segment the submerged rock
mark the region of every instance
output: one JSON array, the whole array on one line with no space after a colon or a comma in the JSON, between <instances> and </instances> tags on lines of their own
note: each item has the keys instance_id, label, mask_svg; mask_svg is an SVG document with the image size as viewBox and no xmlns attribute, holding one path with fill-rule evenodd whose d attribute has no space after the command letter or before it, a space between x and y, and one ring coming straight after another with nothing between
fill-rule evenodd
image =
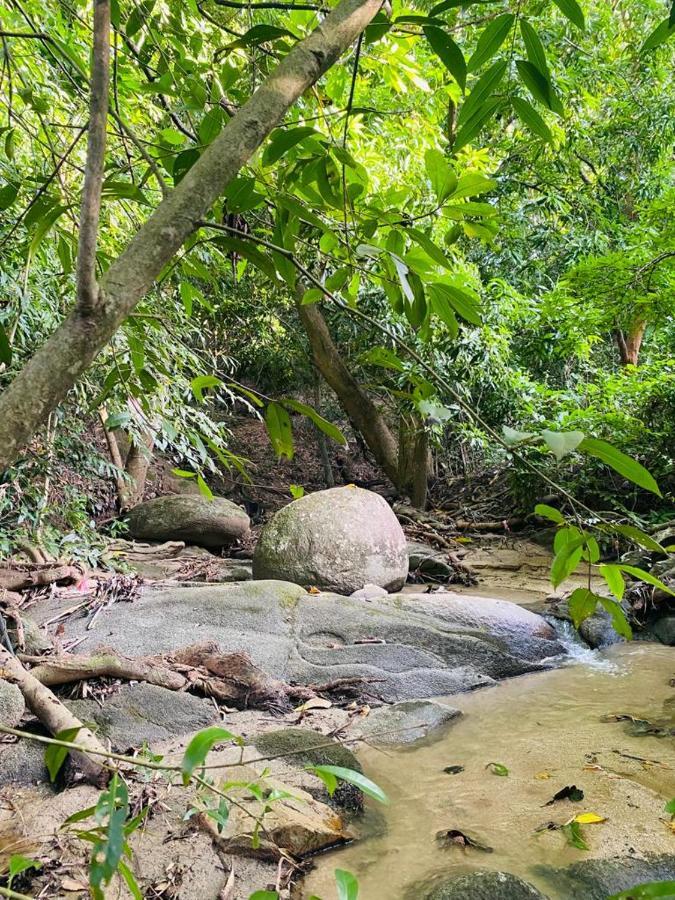
<instances>
[{"instance_id":1,"label":"submerged rock","mask_svg":"<svg viewBox=\"0 0 675 900\"><path fill-rule=\"evenodd\" d=\"M545 896L531 884L518 877L508 873L493 871L477 871L456 877L438 879L435 886L425 889L421 885L414 896L426 900L548 900ZM580 893L569 896L582 896ZM414 893L410 893L411 900Z\"/></svg>"},{"instance_id":2,"label":"submerged rock","mask_svg":"<svg viewBox=\"0 0 675 900\"><path fill-rule=\"evenodd\" d=\"M253 576L257 579L280 579L306 586L314 586L348 595L370 583L391 591L399 590L405 582L409 570L405 536L393 511L380 495L355 487L338 487L306 495L278 511L263 529L253 557Z\"/></svg>"},{"instance_id":3,"label":"submerged rock","mask_svg":"<svg viewBox=\"0 0 675 900\"><path fill-rule=\"evenodd\" d=\"M217 497L209 499L200 495L167 495L146 501L133 508L128 515L128 522L131 535L138 540L157 541L181 540L208 548L219 549L232 543L249 533L250 521L244 510L229 500Z\"/></svg>"},{"instance_id":4,"label":"submerged rock","mask_svg":"<svg viewBox=\"0 0 675 900\"><path fill-rule=\"evenodd\" d=\"M196 731L213 724L217 717L214 708L208 701L187 693L172 691L158 686L145 683L125 687L118 693L108 697L101 708L97 702L86 700L72 701L67 704L73 713L83 721L95 724L98 735L109 739L114 750L119 751L141 747L144 742L151 744Z\"/></svg>"},{"instance_id":5,"label":"submerged rock","mask_svg":"<svg viewBox=\"0 0 675 900\"><path fill-rule=\"evenodd\" d=\"M662 616L655 620L650 626L649 631L662 643L668 646L675 646L675 611Z\"/></svg>"},{"instance_id":6,"label":"submerged rock","mask_svg":"<svg viewBox=\"0 0 675 900\"><path fill-rule=\"evenodd\" d=\"M83 638L75 650L88 654L103 642L125 655L151 655L209 640L217 643L224 652L246 651L266 672L280 679L302 683L321 683L343 677L364 677L364 690L388 701L426 698L487 685L498 679L550 667L550 658L564 652L551 627L540 617L509 602L442 592L431 595L396 595L365 601L326 593L308 593L298 585L277 581L255 581L220 585L146 590L137 601L100 610L95 628L87 631L85 619L69 618L64 621L64 639ZM35 619L51 619L67 602L51 597L32 608Z\"/></svg>"},{"instance_id":7,"label":"submerged rock","mask_svg":"<svg viewBox=\"0 0 675 900\"><path fill-rule=\"evenodd\" d=\"M421 740L435 730L460 717L461 713L459 710L439 702L428 700L410 700L396 703L390 706L383 706L372 710L360 729L360 734L376 745L409 745Z\"/></svg>"},{"instance_id":8,"label":"submerged rock","mask_svg":"<svg viewBox=\"0 0 675 900\"><path fill-rule=\"evenodd\" d=\"M586 900L604 900L611 895L624 891L646 882L663 881L672 881L675 877L675 855L656 855L644 858L618 857L606 859L590 859L577 862L564 868L557 869L546 866L537 866L536 871L549 883L558 896L582 897Z\"/></svg>"},{"instance_id":9,"label":"submerged rock","mask_svg":"<svg viewBox=\"0 0 675 900\"><path fill-rule=\"evenodd\" d=\"M13 728L19 724L25 711L25 702L21 691L17 686L7 681L0 679L0 724Z\"/></svg>"}]
</instances>

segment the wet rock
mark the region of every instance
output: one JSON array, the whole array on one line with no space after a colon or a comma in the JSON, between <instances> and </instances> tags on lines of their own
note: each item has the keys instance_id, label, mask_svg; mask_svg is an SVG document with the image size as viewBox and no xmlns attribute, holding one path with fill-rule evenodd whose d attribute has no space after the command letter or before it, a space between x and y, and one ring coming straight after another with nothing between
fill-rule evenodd
<instances>
[{"instance_id":1,"label":"wet rock","mask_svg":"<svg viewBox=\"0 0 675 900\"><path fill-rule=\"evenodd\" d=\"M388 701L433 697L490 684L497 679L550 667L552 658L565 651L543 618L506 601L441 592L430 595L391 595L366 602L329 593L310 594L298 585L277 581L256 581L233 584L146 590L136 602L101 610L94 629L87 631L86 620L71 617L64 621L64 639L82 638L75 651L87 654L104 642L129 656L159 653L211 639L225 652L246 651L256 663L276 678L303 683L321 683L340 677L364 677L364 689ZM66 603L53 597L35 605L32 613L38 621L52 618Z\"/></svg>"},{"instance_id":2,"label":"wet rock","mask_svg":"<svg viewBox=\"0 0 675 900\"><path fill-rule=\"evenodd\" d=\"M379 745L411 745L423 739L432 732L461 716L461 711L439 702L428 700L411 700L397 703L390 706L384 706L373 709L361 727L359 734L368 738L369 742Z\"/></svg>"},{"instance_id":3,"label":"wet rock","mask_svg":"<svg viewBox=\"0 0 675 900\"><path fill-rule=\"evenodd\" d=\"M668 646L675 646L675 612L671 612L655 620L650 627L649 631L662 643Z\"/></svg>"},{"instance_id":4,"label":"wet rock","mask_svg":"<svg viewBox=\"0 0 675 900\"><path fill-rule=\"evenodd\" d=\"M425 900L546 900L545 896L531 884L511 874L493 871L476 871L461 876L441 879L432 887L426 890L422 889L417 895Z\"/></svg>"},{"instance_id":5,"label":"wet rock","mask_svg":"<svg viewBox=\"0 0 675 900\"><path fill-rule=\"evenodd\" d=\"M19 688L15 685L4 680L0 680L0 724L10 727L16 727L20 722L25 711L25 704L23 696Z\"/></svg>"},{"instance_id":6,"label":"wet rock","mask_svg":"<svg viewBox=\"0 0 675 900\"><path fill-rule=\"evenodd\" d=\"M210 500L203 496L181 495L167 495L146 501L133 508L128 515L128 522L131 535L136 539L154 541L181 540L208 548L219 549L232 543L248 533L250 526L249 518L241 508L227 499L216 497Z\"/></svg>"},{"instance_id":7,"label":"wet rock","mask_svg":"<svg viewBox=\"0 0 675 900\"><path fill-rule=\"evenodd\" d=\"M333 738L308 729L290 727L260 734L254 738L253 744L261 755L283 757L282 761L293 766L304 767L310 765L327 765L338 766L362 772L362 768L355 755L345 746ZM343 808L358 812L363 809L363 794L358 788L348 783L341 783L331 799L324 788L319 789L317 798Z\"/></svg>"},{"instance_id":8,"label":"wet rock","mask_svg":"<svg viewBox=\"0 0 675 900\"><path fill-rule=\"evenodd\" d=\"M598 610L591 616L582 622L579 628L579 633L589 646L593 649L598 649L625 642L625 638L618 634L612 625L610 615L604 610Z\"/></svg>"},{"instance_id":9,"label":"wet rock","mask_svg":"<svg viewBox=\"0 0 675 900\"><path fill-rule=\"evenodd\" d=\"M306 495L278 511L263 529L253 557L253 576L257 579L280 579L307 586L314 586L348 595L368 584L378 585L389 591L400 590L409 572L405 535L393 511L380 495L355 487L338 487Z\"/></svg>"},{"instance_id":10,"label":"wet rock","mask_svg":"<svg viewBox=\"0 0 675 900\"><path fill-rule=\"evenodd\" d=\"M409 560L409 579L417 581L423 581L427 579L437 582L447 582L454 574L452 566L448 562L446 555L429 545L419 542L408 542L407 549Z\"/></svg>"},{"instance_id":11,"label":"wet rock","mask_svg":"<svg viewBox=\"0 0 675 900\"><path fill-rule=\"evenodd\" d=\"M131 748L140 748L144 742L152 744L202 729L214 723L216 716L213 706L207 701L187 693L177 692L146 683L140 683L124 688L118 693L107 698L102 708L94 701L84 700L67 702L71 711L83 721L95 725L99 735L109 739L114 750L121 751Z\"/></svg>"},{"instance_id":12,"label":"wet rock","mask_svg":"<svg viewBox=\"0 0 675 900\"><path fill-rule=\"evenodd\" d=\"M675 880L675 855L655 855L647 858L617 857L606 859L591 859L578 862L564 868L556 869L546 866L537 866L536 870L551 886L558 896L582 897L586 900L605 900L609 896L647 882Z\"/></svg>"}]
</instances>

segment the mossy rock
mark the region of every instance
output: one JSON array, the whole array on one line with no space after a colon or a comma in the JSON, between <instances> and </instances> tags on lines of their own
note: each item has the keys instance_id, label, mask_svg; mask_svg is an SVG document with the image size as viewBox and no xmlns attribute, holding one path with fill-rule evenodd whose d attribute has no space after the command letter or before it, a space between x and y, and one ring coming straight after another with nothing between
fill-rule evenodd
<instances>
[{"instance_id":1,"label":"mossy rock","mask_svg":"<svg viewBox=\"0 0 675 900\"><path fill-rule=\"evenodd\" d=\"M131 535L138 540L153 541L181 540L210 549L219 549L232 543L246 535L250 528L250 521L245 511L229 500L217 497L209 499L200 495L170 495L155 498L137 505L128 513L128 522Z\"/></svg>"},{"instance_id":2,"label":"mossy rock","mask_svg":"<svg viewBox=\"0 0 675 900\"><path fill-rule=\"evenodd\" d=\"M477 871L459 876L442 876L425 885L418 884L405 896L419 900L479 900L547 900L546 896L529 883L518 877L508 873L493 871Z\"/></svg>"}]
</instances>

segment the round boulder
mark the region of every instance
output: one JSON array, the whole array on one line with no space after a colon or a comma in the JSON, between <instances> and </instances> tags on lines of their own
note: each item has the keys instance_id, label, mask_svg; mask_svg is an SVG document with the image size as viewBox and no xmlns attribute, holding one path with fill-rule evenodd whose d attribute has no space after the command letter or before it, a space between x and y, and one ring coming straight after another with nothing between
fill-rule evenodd
<instances>
[{"instance_id":1,"label":"round boulder","mask_svg":"<svg viewBox=\"0 0 675 900\"><path fill-rule=\"evenodd\" d=\"M146 501L133 508L128 515L128 522L131 535L138 540L155 541L180 540L212 549L219 549L234 542L247 534L250 527L250 521L244 510L225 498L209 499L200 495L168 495Z\"/></svg>"},{"instance_id":2,"label":"round boulder","mask_svg":"<svg viewBox=\"0 0 675 900\"><path fill-rule=\"evenodd\" d=\"M277 579L349 595L369 584L397 592L405 582L409 570L405 534L391 509L381 495L355 487L339 487L306 495L278 511L262 531L253 559L253 578L258 579Z\"/></svg>"}]
</instances>

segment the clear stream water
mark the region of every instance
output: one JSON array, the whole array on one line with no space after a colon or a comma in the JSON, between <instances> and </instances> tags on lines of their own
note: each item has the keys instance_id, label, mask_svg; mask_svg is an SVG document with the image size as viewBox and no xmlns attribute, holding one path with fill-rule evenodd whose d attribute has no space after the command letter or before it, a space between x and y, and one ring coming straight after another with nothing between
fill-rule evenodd
<instances>
[{"instance_id":1,"label":"clear stream water","mask_svg":"<svg viewBox=\"0 0 675 900\"><path fill-rule=\"evenodd\" d=\"M674 724L675 690L668 683L675 674L675 653L671 647L638 642L618 645L602 652L587 650L569 636L570 661L560 669L523 676L470 694L455 695L445 700L464 714L439 737L406 750L380 750L368 746L358 753L366 773L388 793L389 806L369 804L362 839L318 859L315 870L305 879L301 895L306 900L314 893L325 900L335 899L334 868L348 869L360 879L360 900L390 900L419 897L415 884L442 873L456 873L485 868L507 871L525 878L556 900L560 900L533 867L541 863L559 867L585 858L649 852L675 852L675 835L668 825L663 805L675 796L675 743L672 738L631 734L626 722L604 721L607 716L622 714ZM552 820L561 824L581 812L595 812L607 821L582 827L590 851L570 847L561 831L535 831L537 826ZM441 848L434 839L437 832L456 828L494 849L491 854L459 847ZM560 801L551 806L544 805L559 789L575 783L585 794L583 802ZM508 767L508 776L495 776L486 766L493 761ZM444 774L444 767L461 764L465 771L455 775Z\"/></svg>"}]
</instances>

